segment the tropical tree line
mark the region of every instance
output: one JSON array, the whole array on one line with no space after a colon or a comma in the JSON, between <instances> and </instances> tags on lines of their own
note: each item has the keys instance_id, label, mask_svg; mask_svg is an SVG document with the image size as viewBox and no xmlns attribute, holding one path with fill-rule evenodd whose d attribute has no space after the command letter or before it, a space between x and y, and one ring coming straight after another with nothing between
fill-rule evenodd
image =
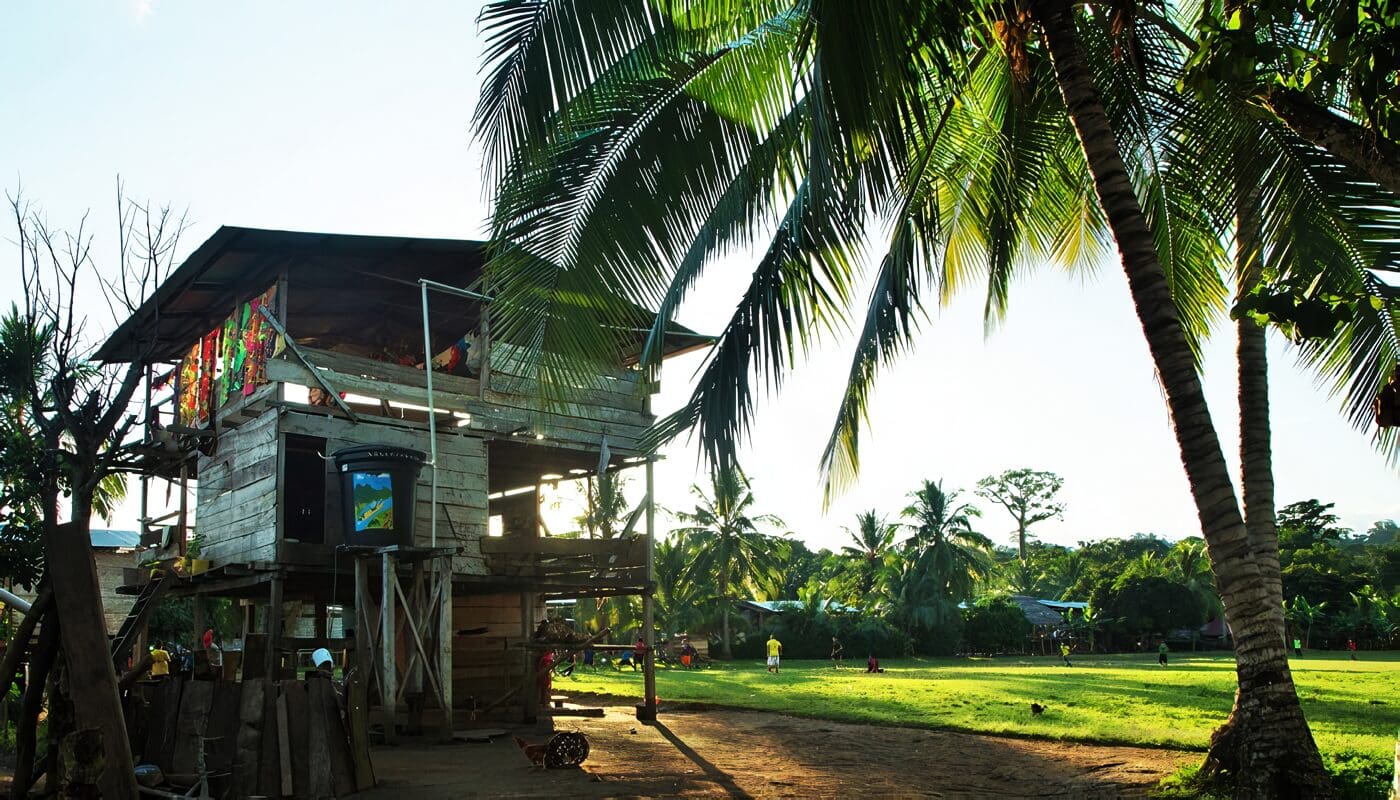
<instances>
[{"instance_id":1,"label":"tropical tree line","mask_svg":"<svg viewBox=\"0 0 1400 800\"><path fill-rule=\"evenodd\" d=\"M1233 646L1202 538L1188 537L1174 542L1147 532L1066 546L1039 542L1025 519L1064 511L1055 496L1063 482L1052 473L1019 468L979 481L977 494L1004 508L1014 526L1005 537L987 532L997 525L959 490L928 479L908 494L908 504L897 512L863 511L843 530L847 543L837 550L809 548L772 515L757 513L755 490L741 471L716 475L708 488L693 486L694 510L670 512L679 524L656 547L656 626L661 640L683 635L711 639L720 657L756 657L768 633L777 633L792 656L828 656L833 635L854 653L952 655L958 653L1047 652L1063 640L1079 653L1144 650L1166 639L1181 648ZM1310 499L1279 509L1282 574L1291 633L1307 648L1341 649L1353 638L1365 649L1400 645L1400 525L1385 519L1360 536L1338 526L1330 505ZM586 628L612 627L623 642L641 625L641 603L637 597L579 601L574 613ZM1064 609L1061 620L1034 629L1012 596L1087 604ZM784 601L758 625L739 609L742 600ZM620 525L600 518L591 504L581 534L606 537ZM616 482L603 492L623 496L624 488ZM1014 494L1022 499L1008 507L998 499ZM619 500L616 513L625 516L630 504Z\"/></svg>"}]
</instances>

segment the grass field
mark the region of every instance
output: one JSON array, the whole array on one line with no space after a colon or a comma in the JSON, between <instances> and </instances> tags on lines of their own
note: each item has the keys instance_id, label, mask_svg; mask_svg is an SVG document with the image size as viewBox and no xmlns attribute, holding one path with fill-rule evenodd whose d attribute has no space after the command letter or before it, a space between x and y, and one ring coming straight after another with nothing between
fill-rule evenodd
<instances>
[{"instance_id":1,"label":"grass field","mask_svg":"<svg viewBox=\"0 0 1400 800\"><path fill-rule=\"evenodd\" d=\"M1233 659L1227 655L1173 655L1170 667L1160 668L1154 655L1079 657L1070 668L1051 658L913 659L884 661L885 674L865 675L863 660L836 672L828 661L785 661L780 675L768 674L760 662L737 662L703 670L658 669L657 694L664 701L693 701L847 721L950 728L968 731L1109 743L1142 744L1203 751L1213 728L1226 718L1234 696ZM1325 655L1309 655L1291 662L1303 705L1320 749L1334 754L1350 750L1390 760L1400 719L1400 653L1363 653L1360 661ZM602 670L555 679L555 692L641 696L641 673ZM1032 700L1050 708L1042 717L1033 717L1028 710Z\"/></svg>"}]
</instances>

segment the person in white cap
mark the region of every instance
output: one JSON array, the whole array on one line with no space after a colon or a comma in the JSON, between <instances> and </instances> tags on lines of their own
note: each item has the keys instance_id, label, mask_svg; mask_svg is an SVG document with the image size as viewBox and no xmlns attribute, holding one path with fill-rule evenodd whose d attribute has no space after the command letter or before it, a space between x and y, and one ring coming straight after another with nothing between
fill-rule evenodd
<instances>
[{"instance_id":1,"label":"person in white cap","mask_svg":"<svg viewBox=\"0 0 1400 800\"><path fill-rule=\"evenodd\" d=\"M319 648L312 652L312 661L316 669L323 671L327 676L332 676L334 671L334 665L333 658L329 650L325 648Z\"/></svg>"}]
</instances>

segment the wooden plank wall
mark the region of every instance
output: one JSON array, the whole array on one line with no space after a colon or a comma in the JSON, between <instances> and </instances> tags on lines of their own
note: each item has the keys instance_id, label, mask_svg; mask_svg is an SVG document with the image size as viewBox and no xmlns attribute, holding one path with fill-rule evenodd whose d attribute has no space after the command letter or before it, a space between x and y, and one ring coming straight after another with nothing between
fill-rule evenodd
<instances>
[{"instance_id":1,"label":"wooden plank wall","mask_svg":"<svg viewBox=\"0 0 1400 800\"><path fill-rule=\"evenodd\" d=\"M460 595L453 598L453 629L457 631L486 627L486 633L468 636L456 635L453 642L453 703L459 708L471 708L474 699L478 708L488 707L520 684L525 675L526 651L522 647L521 595L517 593L506 594ZM546 612L541 601L533 610L532 619L542 619ZM519 708L522 699L518 695L500 708L506 709Z\"/></svg>"},{"instance_id":2,"label":"wooden plank wall","mask_svg":"<svg viewBox=\"0 0 1400 800\"><path fill-rule=\"evenodd\" d=\"M371 778L357 786L345 713L328 678L313 674L303 681L291 680L269 683L259 678L241 682L183 681L173 678L138 685L127 698L126 709L143 735L132 736L132 749L138 763L154 763L170 775L195 776L201 748L204 753L213 796L239 798L254 796L304 798L311 800L346 796L370 787ZM281 737L276 710L279 703L287 707L288 736Z\"/></svg>"},{"instance_id":3,"label":"wooden plank wall","mask_svg":"<svg viewBox=\"0 0 1400 800\"><path fill-rule=\"evenodd\" d=\"M483 397L477 379L443 375L434 377L434 402L438 408L471 414L464 428L480 432L507 433L526 427L557 443L580 449L596 448L605 434L613 451L635 454L654 417L646 411L646 392L639 388L640 372L620 368L596 377L595 385L571 390L566 403L551 407L548 414L540 414L537 399L538 385L516 348L493 343L490 388ZM349 393L415 405L426 405L426 380L422 370L328 351L303 348L304 353L331 385ZM268 378L307 386L318 385L309 372L298 362L285 357L268 362Z\"/></svg>"},{"instance_id":4,"label":"wooden plank wall","mask_svg":"<svg viewBox=\"0 0 1400 800\"><path fill-rule=\"evenodd\" d=\"M438 431L438 545L463 547L463 554L454 558L453 570L458 574L487 575L477 542L487 531L487 448L484 439L450 429ZM327 456L343 448L367 444L390 444L430 452L428 432L365 417L358 423L334 416L294 411L286 411L279 427L284 434L298 434L325 438ZM431 470L425 466L419 476L415 512L415 535L417 545L428 546L431 538ZM340 532L341 511L340 481L332 459L326 461L327 477L326 521L329 531ZM343 535L328 536L327 544L334 545L343 542Z\"/></svg>"},{"instance_id":5,"label":"wooden plank wall","mask_svg":"<svg viewBox=\"0 0 1400 800\"><path fill-rule=\"evenodd\" d=\"M226 563L271 560L276 557L277 535L277 474L279 459L277 413L269 410L241 427L222 431L214 456L199 456L195 525L202 538L202 557L210 559L215 567Z\"/></svg>"}]
</instances>

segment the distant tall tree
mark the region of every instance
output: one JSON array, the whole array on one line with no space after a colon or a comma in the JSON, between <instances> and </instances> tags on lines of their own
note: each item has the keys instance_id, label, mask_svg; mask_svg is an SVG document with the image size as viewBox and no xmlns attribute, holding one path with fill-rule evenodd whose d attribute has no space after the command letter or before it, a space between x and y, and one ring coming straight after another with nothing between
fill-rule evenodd
<instances>
[{"instance_id":1,"label":"distant tall tree","mask_svg":"<svg viewBox=\"0 0 1400 800\"><path fill-rule=\"evenodd\" d=\"M1371 545L1382 545L1400 542L1400 525L1394 520L1386 519L1375 522L1367 532L1366 537L1366 542Z\"/></svg>"},{"instance_id":2,"label":"distant tall tree","mask_svg":"<svg viewBox=\"0 0 1400 800\"><path fill-rule=\"evenodd\" d=\"M1277 522L1281 548L1292 550L1303 549L1322 542L1338 543L1351 533L1350 529L1338 526L1339 517L1330 511L1335 507L1334 503L1324 504L1314 498L1288 505L1278 511Z\"/></svg>"},{"instance_id":3,"label":"distant tall tree","mask_svg":"<svg viewBox=\"0 0 1400 800\"><path fill-rule=\"evenodd\" d=\"M1003 506L1016 522L1019 558L1023 564L1028 563L1027 539L1029 527L1049 519L1062 517L1064 506L1054 500L1063 485L1063 479L1055 473L1022 468L987 477L978 482L977 494Z\"/></svg>"},{"instance_id":4,"label":"distant tall tree","mask_svg":"<svg viewBox=\"0 0 1400 800\"><path fill-rule=\"evenodd\" d=\"M939 592L954 604L970 597L977 581L986 578L990 569L991 540L972 529L971 519L980 516L980 511L974 506L957 502L959 491L944 492L941 482L925 480L920 488L909 495L912 501L902 512L913 535L905 544L906 557L916 563L920 571L933 580Z\"/></svg>"},{"instance_id":5,"label":"distant tall tree","mask_svg":"<svg viewBox=\"0 0 1400 800\"><path fill-rule=\"evenodd\" d=\"M899 523L892 523L873 509L857 514L856 529L844 528L852 543L842 548L842 554L858 562L862 593L869 593L874 587L876 579L887 555L891 553L900 527Z\"/></svg>"},{"instance_id":6,"label":"distant tall tree","mask_svg":"<svg viewBox=\"0 0 1400 800\"><path fill-rule=\"evenodd\" d=\"M755 500L748 478L737 468L714 472L710 494L696 484L690 491L699 501L692 512L677 512L676 517L690 526L675 529L673 533L690 537L694 545L693 559L685 573L685 581L713 586L721 618L721 650L725 658L732 658L730 619L733 604L743 588L750 587L765 591L775 590L781 579L781 566L788 553L788 543L777 537L763 532L760 527L780 527L785 524L776 516L751 514Z\"/></svg>"}]
</instances>

